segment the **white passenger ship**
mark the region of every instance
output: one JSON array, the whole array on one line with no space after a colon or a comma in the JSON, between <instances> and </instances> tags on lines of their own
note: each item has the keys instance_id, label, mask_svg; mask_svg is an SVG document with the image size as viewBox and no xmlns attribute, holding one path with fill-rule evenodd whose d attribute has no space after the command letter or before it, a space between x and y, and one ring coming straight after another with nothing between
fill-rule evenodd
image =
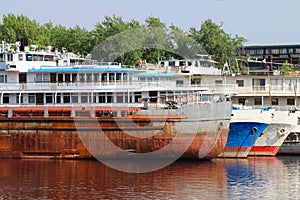
<instances>
[{"instance_id":1,"label":"white passenger ship","mask_svg":"<svg viewBox=\"0 0 300 200\"><path fill-rule=\"evenodd\" d=\"M184 158L210 159L219 155L224 148L227 140L231 111L231 101L227 99L222 88L212 91L210 87L198 85L202 74L219 76L220 70L211 66L201 66L206 61L176 61L157 66L154 70L149 69L143 70L132 68L124 68L118 63L100 63L63 52L51 51L50 47L40 51L35 48L31 49L18 42L15 45L17 49L13 50L3 42L0 54L0 157L14 157L87 158L92 157L86 146L78 137L78 133L74 124L74 118L82 114L88 117L80 129L87 133L88 143L103 142L96 139L96 127L89 121L96 119L109 139L116 144L126 152L141 153L154 152L169 144L177 133L183 137L162 156L183 154ZM94 155L108 157L118 157L115 152L111 152L108 147L92 153ZM139 135L146 135L156 131L158 134L148 138L140 138L128 136L127 132ZM186 144L194 136L190 146ZM130 123L133 119L136 125Z\"/></svg>"}]
</instances>

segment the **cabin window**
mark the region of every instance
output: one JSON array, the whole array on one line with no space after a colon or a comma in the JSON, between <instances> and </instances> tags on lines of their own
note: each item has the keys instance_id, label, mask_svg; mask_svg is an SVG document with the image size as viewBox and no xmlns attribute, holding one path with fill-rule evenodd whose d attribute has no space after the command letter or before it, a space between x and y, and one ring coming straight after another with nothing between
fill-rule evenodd
<instances>
[{"instance_id":1,"label":"cabin window","mask_svg":"<svg viewBox=\"0 0 300 200\"><path fill-rule=\"evenodd\" d=\"M100 103L105 103L105 94L101 93L99 95L99 100L98 98L99 102Z\"/></svg>"},{"instance_id":2,"label":"cabin window","mask_svg":"<svg viewBox=\"0 0 300 200\"><path fill-rule=\"evenodd\" d=\"M9 94L4 94L3 97L3 104L9 104Z\"/></svg>"},{"instance_id":3,"label":"cabin window","mask_svg":"<svg viewBox=\"0 0 300 200\"><path fill-rule=\"evenodd\" d=\"M215 84L217 85L221 85L222 84L222 80L215 80Z\"/></svg>"},{"instance_id":4,"label":"cabin window","mask_svg":"<svg viewBox=\"0 0 300 200\"><path fill-rule=\"evenodd\" d=\"M28 98L29 105L30 104L35 104L35 95L30 94Z\"/></svg>"},{"instance_id":5,"label":"cabin window","mask_svg":"<svg viewBox=\"0 0 300 200\"><path fill-rule=\"evenodd\" d=\"M52 94L46 94L46 103L53 103L53 98Z\"/></svg>"},{"instance_id":6,"label":"cabin window","mask_svg":"<svg viewBox=\"0 0 300 200\"><path fill-rule=\"evenodd\" d=\"M121 81L122 77L121 79L121 73L117 73L116 75L116 79L117 81Z\"/></svg>"},{"instance_id":7,"label":"cabin window","mask_svg":"<svg viewBox=\"0 0 300 200\"><path fill-rule=\"evenodd\" d=\"M78 93L73 93L71 97L72 104L73 103L78 103Z\"/></svg>"},{"instance_id":8,"label":"cabin window","mask_svg":"<svg viewBox=\"0 0 300 200\"><path fill-rule=\"evenodd\" d=\"M63 93L63 103L71 103L70 100L70 93Z\"/></svg>"},{"instance_id":9,"label":"cabin window","mask_svg":"<svg viewBox=\"0 0 300 200\"><path fill-rule=\"evenodd\" d=\"M63 83L63 74L58 74L58 81L59 83Z\"/></svg>"},{"instance_id":10,"label":"cabin window","mask_svg":"<svg viewBox=\"0 0 300 200\"><path fill-rule=\"evenodd\" d=\"M68 64L67 60L63 60L63 66L68 66Z\"/></svg>"},{"instance_id":11,"label":"cabin window","mask_svg":"<svg viewBox=\"0 0 300 200\"><path fill-rule=\"evenodd\" d=\"M118 99L116 99L117 103L123 103L123 93L117 93L117 94L116 98Z\"/></svg>"},{"instance_id":12,"label":"cabin window","mask_svg":"<svg viewBox=\"0 0 300 200\"><path fill-rule=\"evenodd\" d=\"M57 93L56 99L56 103L61 103L61 93Z\"/></svg>"},{"instance_id":13,"label":"cabin window","mask_svg":"<svg viewBox=\"0 0 300 200\"><path fill-rule=\"evenodd\" d=\"M279 105L279 101L278 98L271 98L271 104L274 105Z\"/></svg>"},{"instance_id":14,"label":"cabin window","mask_svg":"<svg viewBox=\"0 0 300 200\"><path fill-rule=\"evenodd\" d=\"M144 77L140 77L140 82L146 82L146 78Z\"/></svg>"},{"instance_id":15,"label":"cabin window","mask_svg":"<svg viewBox=\"0 0 300 200\"><path fill-rule=\"evenodd\" d=\"M0 83L7 83L7 75L0 75Z\"/></svg>"},{"instance_id":16,"label":"cabin window","mask_svg":"<svg viewBox=\"0 0 300 200\"><path fill-rule=\"evenodd\" d=\"M236 85L237 83L238 87L243 87L244 85L244 80L236 80Z\"/></svg>"},{"instance_id":17,"label":"cabin window","mask_svg":"<svg viewBox=\"0 0 300 200\"><path fill-rule=\"evenodd\" d=\"M67 83L71 82L71 75L69 74L65 74L65 82Z\"/></svg>"},{"instance_id":18,"label":"cabin window","mask_svg":"<svg viewBox=\"0 0 300 200\"><path fill-rule=\"evenodd\" d=\"M295 104L295 99L289 98L287 100L287 105L290 106L294 106Z\"/></svg>"},{"instance_id":19,"label":"cabin window","mask_svg":"<svg viewBox=\"0 0 300 200\"><path fill-rule=\"evenodd\" d=\"M77 74L73 73L75 74L72 74L72 82L76 82L77 80Z\"/></svg>"},{"instance_id":20,"label":"cabin window","mask_svg":"<svg viewBox=\"0 0 300 200\"><path fill-rule=\"evenodd\" d=\"M87 73L86 76L86 82L92 82L92 74L91 73Z\"/></svg>"},{"instance_id":21,"label":"cabin window","mask_svg":"<svg viewBox=\"0 0 300 200\"><path fill-rule=\"evenodd\" d=\"M32 55L28 54L30 55L26 55L26 61L32 61Z\"/></svg>"},{"instance_id":22,"label":"cabin window","mask_svg":"<svg viewBox=\"0 0 300 200\"><path fill-rule=\"evenodd\" d=\"M178 87L182 87L183 85L183 80L176 80L176 86Z\"/></svg>"},{"instance_id":23,"label":"cabin window","mask_svg":"<svg viewBox=\"0 0 300 200\"><path fill-rule=\"evenodd\" d=\"M96 73L94 75L94 82L99 82L99 75L100 74Z\"/></svg>"},{"instance_id":24,"label":"cabin window","mask_svg":"<svg viewBox=\"0 0 300 200\"><path fill-rule=\"evenodd\" d=\"M246 100L247 102L246 98L239 98L238 100L238 104L245 105L246 105Z\"/></svg>"},{"instance_id":25,"label":"cabin window","mask_svg":"<svg viewBox=\"0 0 300 200\"><path fill-rule=\"evenodd\" d=\"M113 94L111 93L107 93L107 103L113 103L114 102L113 98Z\"/></svg>"},{"instance_id":26,"label":"cabin window","mask_svg":"<svg viewBox=\"0 0 300 200\"><path fill-rule=\"evenodd\" d=\"M123 74L123 79L124 81L128 80L128 74L126 73Z\"/></svg>"},{"instance_id":27,"label":"cabin window","mask_svg":"<svg viewBox=\"0 0 300 200\"><path fill-rule=\"evenodd\" d=\"M7 61L13 61L13 54L7 54Z\"/></svg>"},{"instance_id":28,"label":"cabin window","mask_svg":"<svg viewBox=\"0 0 300 200\"><path fill-rule=\"evenodd\" d=\"M23 54L18 54L18 59L19 61L23 61Z\"/></svg>"},{"instance_id":29,"label":"cabin window","mask_svg":"<svg viewBox=\"0 0 300 200\"><path fill-rule=\"evenodd\" d=\"M79 81L81 82L85 82L85 74L79 74Z\"/></svg>"},{"instance_id":30,"label":"cabin window","mask_svg":"<svg viewBox=\"0 0 300 200\"><path fill-rule=\"evenodd\" d=\"M115 79L115 74L113 73L109 73L109 81L114 81Z\"/></svg>"},{"instance_id":31,"label":"cabin window","mask_svg":"<svg viewBox=\"0 0 300 200\"><path fill-rule=\"evenodd\" d=\"M21 97L19 102L19 97L20 97L18 93L16 96L16 103L18 104L22 104L23 102L23 94L21 94Z\"/></svg>"},{"instance_id":32,"label":"cabin window","mask_svg":"<svg viewBox=\"0 0 300 200\"><path fill-rule=\"evenodd\" d=\"M35 82L42 82L42 74L36 74Z\"/></svg>"},{"instance_id":33,"label":"cabin window","mask_svg":"<svg viewBox=\"0 0 300 200\"><path fill-rule=\"evenodd\" d=\"M254 101L254 105L262 105L262 98L255 98Z\"/></svg>"},{"instance_id":34,"label":"cabin window","mask_svg":"<svg viewBox=\"0 0 300 200\"><path fill-rule=\"evenodd\" d=\"M4 54L0 54L0 62L4 62L5 60L5 55Z\"/></svg>"},{"instance_id":35,"label":"cabin window","mask_svg":"<svg viewBox=\"0 0 300 200\"><path fill-rule=\"evenodd\" d=\"M88 103L88 93L82 93L81 96L81 103Z\"/></svg>"}]
</instances>

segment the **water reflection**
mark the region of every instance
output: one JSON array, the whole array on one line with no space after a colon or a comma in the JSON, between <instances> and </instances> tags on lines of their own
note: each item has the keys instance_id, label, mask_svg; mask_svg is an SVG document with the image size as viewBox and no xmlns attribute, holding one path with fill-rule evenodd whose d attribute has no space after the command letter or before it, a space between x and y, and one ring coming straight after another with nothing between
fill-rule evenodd
<instances>
[{"instance_id":1,"label":"water reflection","mask_svg":"<svg viewBox=\"0 0 300 200\"><path fill-rule=\"evenodd\" d=\"M117 171L106 166L97 161L51 160L0 160L0 199L267 199L283 197L287 199L296 199L298 190L300 192L300 175L299 177L300 159L297 157L280 157L275 158L223 159L218 159L211 161L204 162L188 161L180 161L160 170L149 173L139 174L133 174Z\"/></svg>"}]
</instances>

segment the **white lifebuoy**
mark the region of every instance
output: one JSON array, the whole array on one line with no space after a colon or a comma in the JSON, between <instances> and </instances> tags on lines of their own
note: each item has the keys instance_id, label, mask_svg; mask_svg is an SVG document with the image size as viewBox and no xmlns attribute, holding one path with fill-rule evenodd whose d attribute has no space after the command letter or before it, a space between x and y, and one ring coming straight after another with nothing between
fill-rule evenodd
<instances>
[{"instance_id":1,"label":"white lifebuoy","mask_svg":"<svg viewBox=\"0 0 300 200\"><path fill-rule=\"evenodd\" d=\"M279 136L282 136L286 134L286 130L283 128L279 129L278 132Z\"/></svg>"}]
</instances>

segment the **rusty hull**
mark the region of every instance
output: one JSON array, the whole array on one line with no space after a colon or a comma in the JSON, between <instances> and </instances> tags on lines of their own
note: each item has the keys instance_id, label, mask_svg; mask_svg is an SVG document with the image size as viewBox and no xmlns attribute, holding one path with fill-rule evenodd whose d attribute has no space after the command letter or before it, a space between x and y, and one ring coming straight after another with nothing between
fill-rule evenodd
<instances>
[{"instance_id":1,"label":"rusty hull","mask_svg":"<svg viewBox=\"0 0 300 200\"><path fill-rule=\"evenodd\" d=\"M129 152L140 153L152 152L160 149L169 144L177 133L177 131L174 127L175 124L184 120L185 116L172 115L164 116L138 116L130 115L120 118L109 116L89 116L88 112L84 114L88 117L82 117L81 121L84 126L77 127L73 117L70 117L70 110L62 111L67 116L62 116L62 112L56 116L51 116L51 113L48 117L38 116L40 111L31 112L31 116L22 115L29 112L21 109L16 115L9 117L2 114L0 117L0 158L43 158L66 159L92 159L93 155L88 150L78 134L78 130L82 131L89 134L89 142L94 142L100 126L106 137L118 147ZM199 159L199 149L207 148L207 155L200 159L211 159L216 157L223 152L226 144L228 133L228 127L223 127L221 123L213 129L213 133L205 131L199 131L187 151L183 154L181 158L194 159ZM150 137L143 138L127 135L128 131L142 134L147 133L156 132L158 133ZM104 156L114 156L113 152L103 149L98 153ZM171 150L174 153L185 148L179 144L177 147ZM190 135L185 133L182 139L183 143ZM135 126L131 125L134 120Z\"/></svg>"}]
</instances>

